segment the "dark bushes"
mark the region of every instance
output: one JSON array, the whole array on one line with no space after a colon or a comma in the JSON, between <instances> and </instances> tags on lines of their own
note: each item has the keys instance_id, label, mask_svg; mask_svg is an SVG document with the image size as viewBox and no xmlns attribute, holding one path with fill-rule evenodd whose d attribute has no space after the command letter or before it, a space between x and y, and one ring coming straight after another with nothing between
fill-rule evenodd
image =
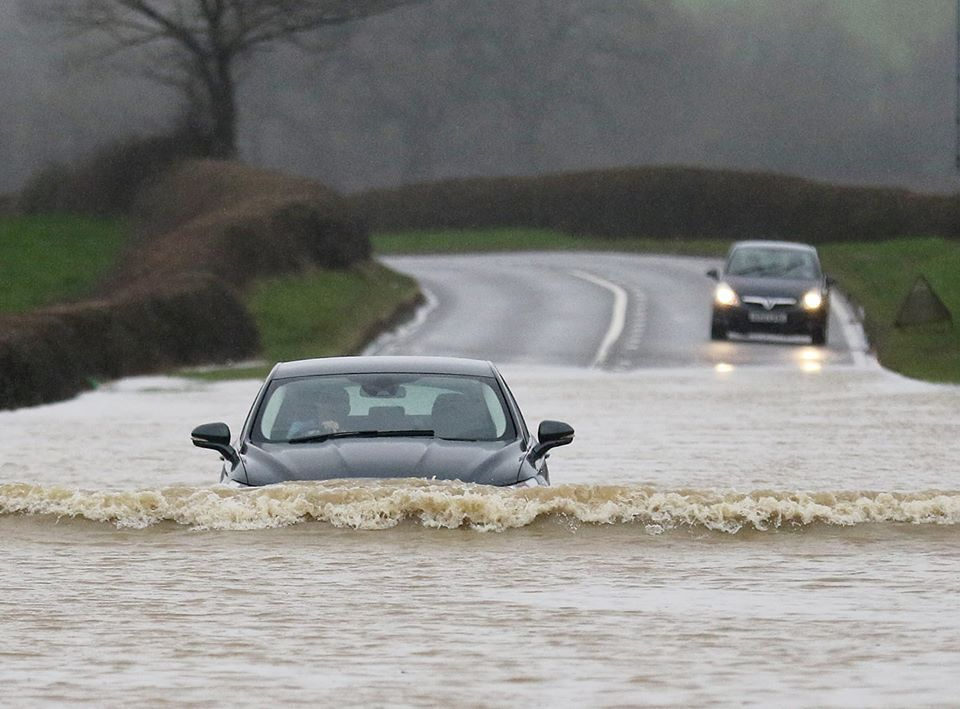
<instances>
[{"instance_id":1,"label":"dark bushes","mask_svg":"<svg viewBox=\"0 0 960 709\"><path fill-rule=\"evenodd\" d=\"M199 271L220 277L239 288L254 278L316 266L339 268L370 258L371 248L366 230L340 195L312 181L246 167L236 163L209 160L191 161L174 168L143 194L133 215L136 233L134 247L121 262L110 283L125 284L161 274Z\"/></svg>"},{"instance_id":2,"label":"dark bushes","mask_svg":"<svg viewBox=\"0 0 960 709\"><path fill-rule=\"evenodd\" d=\"M370 246L366 231L337 194L314 183L224 162L191 160L169 171L139 199L135 217L139 232L96 300L44 309L27 314L0 316L0 408L12 408L66 398L89 387L89 382L195 364L227 361L256 355L259 347L258 333L240 292L255 277L313 266L342 267L369 258Z\"/></svg>"},{"instance_id":3,"label":"dark bushes","mask_svg":"<svg viewBox=\"0 0 960 709\"><path fill-rule=\"evenodd\" d=\"M359 193L350 200L374 231L449 228L533 227L555 229L588 237L694 239L782 238L817 243L832 241L881 239L920 234L954 237L960 235L960 199L955 196L922 195L896 189L835 186L782 175L674 167L650 167L549 175L540 177L455 180Z\"/></svg>"},{"instance_id":4,"label":"dark bushes","mask_svg":"<svg viewBox=\"0 0 960 709\"><path fill-rule=\"evenodd\" d=\"M7 408L37 404L66 398L88 388L92 381L167 369L188 363L207 361L213 352L223 359L243 358L256 353L258 342L255 326L239 300L222 284L211 278L187 277L144 292L121 293L109 299L45 309L34 313L4 317L0 334L0 407Z\"/></svg>"}]
</instances>

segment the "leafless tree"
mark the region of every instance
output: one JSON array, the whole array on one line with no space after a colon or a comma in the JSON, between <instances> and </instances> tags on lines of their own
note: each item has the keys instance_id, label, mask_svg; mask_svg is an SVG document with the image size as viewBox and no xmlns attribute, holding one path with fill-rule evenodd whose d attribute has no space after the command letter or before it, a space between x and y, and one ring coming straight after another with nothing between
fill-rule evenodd
<instances>
[{"instance_id":1,"label":"leafless tree","mask_svg":"<svg viewBox=\"0 0 960 709\"><path fill-rule=\"evenodd\" d=\"M237 87L241 65L257 52L286 43L308 51L322 51L321 30L341 26L421 0L21 0L21 6L31 15L61 27L68 39L86 42L94 49L93 57L104 60L122 54L138 54L143 63L137 66L147 78L174 86L186 100L189 113L208 132L213 155L228 157L236 153L237 117Z\"/></svg>"}]
</instances>

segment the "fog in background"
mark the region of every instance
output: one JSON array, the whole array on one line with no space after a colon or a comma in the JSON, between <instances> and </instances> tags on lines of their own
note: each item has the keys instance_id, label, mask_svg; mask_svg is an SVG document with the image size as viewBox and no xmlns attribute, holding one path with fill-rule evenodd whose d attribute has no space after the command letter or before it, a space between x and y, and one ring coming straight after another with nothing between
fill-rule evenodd
<instances>
[{"instance_id":1,"label":"fog in background","mask_svg":"<svg viewBox=\"0 0 960 709\"><path fill-rule=\"evenodd\" d=\"M346 191L457 176L526 174L628 165L677 164L773 171L844 183L899 185L919 190L954 191L959 183L954 170L955 23L954 0L654 0L643 2L597 0L428 0L330 35L328 53L307 56L288 49L259 55L246 67L240 96L242 156L252 163L310 176ZM87 155L98 145L118 137L155 132L170 127L180 111L178 95L117 66L80 65L48 29L25 21L13 0L0 0L0 87L0 192L16 190L38 167Z\"/></svg>"}]
</instances>

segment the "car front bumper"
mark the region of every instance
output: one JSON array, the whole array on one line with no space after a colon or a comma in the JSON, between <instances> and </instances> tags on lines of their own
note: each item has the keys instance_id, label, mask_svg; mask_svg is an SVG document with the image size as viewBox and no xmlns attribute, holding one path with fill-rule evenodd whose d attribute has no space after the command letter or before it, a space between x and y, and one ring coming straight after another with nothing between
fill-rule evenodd
<instances>
[{"instance_id":1,"label":"car front bumper","mask_svg":"<svg viewBox=\"0 0 960 709\"><path fill-rule=\"evenodd\" d=\"M725 307L715 307L713 311L713 324L727 331L742 333L755 332L783 334L809 335L826 327L827 307L822 307L814 311L808 311L798 307L779 307L772 310L767 310L761 306L740 305Z\"/></svg>"}]
</instances>

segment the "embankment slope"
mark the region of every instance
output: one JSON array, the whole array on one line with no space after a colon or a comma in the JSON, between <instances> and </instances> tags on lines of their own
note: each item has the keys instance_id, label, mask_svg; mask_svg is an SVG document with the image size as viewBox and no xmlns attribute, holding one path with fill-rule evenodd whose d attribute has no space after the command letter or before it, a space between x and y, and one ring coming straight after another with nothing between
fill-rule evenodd
<instances>
[{"instance_id":1,"label":"embankment slope","mask_svg":"<svg viewBox=\"0 0 960 709\"><path fill-rule=\"evenodd\" d=\"M248 357L258 353L258 332L241 298L244 289L257 277L314 267L343 268L370 258L370 244L366 230L342 197L315 182L219 161L189 161L167 172L141 196L133 217L135 236L95 298L0 318L0 408L13 408L64 399L89 387L92 381L166 370L176 367Z\"/></svg>"}]
</instances>

